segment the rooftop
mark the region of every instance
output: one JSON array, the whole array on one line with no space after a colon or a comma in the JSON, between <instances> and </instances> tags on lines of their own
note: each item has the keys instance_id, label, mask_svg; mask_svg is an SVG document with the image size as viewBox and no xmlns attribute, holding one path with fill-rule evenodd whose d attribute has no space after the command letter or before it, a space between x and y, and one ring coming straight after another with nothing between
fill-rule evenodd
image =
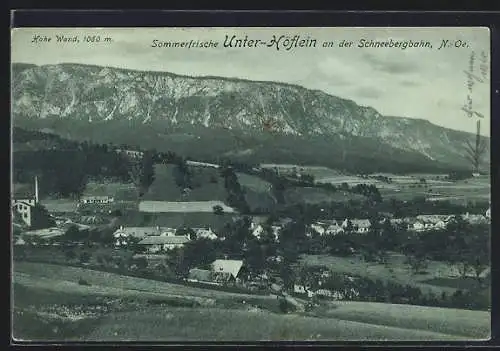
<instances>
[{"instance_id":1,"label":"rooftop","mask_svg":"<svg viewBox=\"0 0 500 351\"><path fill-rule=\"evenodd\" d=\"M233 260L217 259L219 260L215 260L212 264L212 268L214 272L223 273L228 273L236 277L241 269L243 265L243 261L239 260Z\"/></svg>"},{"instance_id":2,"label":"rooftop","mask_svg":"<svg viewBox=\"0 0 500 351\"><path fill-rule=\"evenodd\" d=\"M164 232L174 231L174 229L166 227L122 227L124 228L120 228L115 231L115 236L119 233L140 238L147 237L145 236L159 235Z\"/></svg>"},{"instance_id":3,"label":"rooftop","mask_svg":"<svg viewBox=\"0 0 500 351\"><path fill-rule=\"evenodd\" d=\"M352 225L360 227L369 227L371 224L369 220L367 219L352 219L351 221Z\"/></svg>"},{"instance_id":4,"label":"rooftop","mask_svg":"<svg viewBox=\"0 0 500 351\"><path fill-rule=\"evenodd\" d=\"M210 270L206 270L195 268L194 268L189 271L188 279L196 280L201 281L210 281L212 277L212 273Z\"/></svg>"},{"instance_id":5,"label":"rooftop","mask_svg":"<svg viewBox=\"0 0 500 351\"><path fill-rule=\"evenodd\" d=\"M190 241L186 236L148 236L139 242L140 245L153 245L174 244L184 244Z\"/></svg>"}]
</instances>

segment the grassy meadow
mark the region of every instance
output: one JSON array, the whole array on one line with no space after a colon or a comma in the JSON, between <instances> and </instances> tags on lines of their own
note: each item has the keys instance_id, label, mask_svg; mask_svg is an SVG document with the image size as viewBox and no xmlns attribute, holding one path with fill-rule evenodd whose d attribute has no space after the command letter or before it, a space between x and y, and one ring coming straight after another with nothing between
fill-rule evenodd
<instances>
[{"instance_id":1,"label":"grassy meadow","mask_svg":"<svg viewBox=\"0 0 500 351\"><path fill-rule=\"evenodd\" d=\"M22 340L130 341L189 341L302 340L464 340L472 338L486 339L489 334L489 316L487 312L466 311L451 309L358 302L328 302L321 307L321 311L302 313L278 314L276 297L271 295L265 296L233 293L161 282L80 268L25 262L15 262L13 276L14 338ZM78 284L79 279L84 279L88 285Z\"/></svg>"}]
</instances>

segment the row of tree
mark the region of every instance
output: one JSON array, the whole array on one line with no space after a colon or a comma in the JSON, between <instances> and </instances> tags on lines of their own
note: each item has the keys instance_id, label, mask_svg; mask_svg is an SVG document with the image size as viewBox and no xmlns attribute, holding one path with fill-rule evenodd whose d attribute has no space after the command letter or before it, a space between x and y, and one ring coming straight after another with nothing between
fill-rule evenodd
<instances>
[{"instance_id":1,"label":"row of tree","mask_svg":"<svg viewBox=\"0 0 500 351\"><path fill-rule=\"evenodd\" d=\"M320 288L341 293L347 300L374 302L380 302L400 304L406 304L453 308L461 308L483 310L490 308L491 302L487 295L483 294L484 290L480 288L469 291L458 290L450 294L443 292L439 295L431 292L424 293L418 287L400 284L392 280L384 281L377 279L371 279L367 277L349 275L327 270L322 267L302 267L297 273L296 281L306 287L311 291L315 291ZM321 275L328 272L327 276ZM321 281L320 285L317 283Z\"/></svg>"}]
</instances>

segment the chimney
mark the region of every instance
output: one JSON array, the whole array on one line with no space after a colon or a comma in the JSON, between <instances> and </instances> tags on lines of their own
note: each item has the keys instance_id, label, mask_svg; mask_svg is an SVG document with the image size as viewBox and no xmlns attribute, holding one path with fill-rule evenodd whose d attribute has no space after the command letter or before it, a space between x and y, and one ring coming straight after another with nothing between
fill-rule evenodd
<instances>
[{"instance_id":1,"label":"chimney","mask_svg":"<svg viewBox=\"0 0 500 351\"><path fill-rule=\"evenodd\" d=\"M38 203L39 201L39 196L38 183L38 179L36 175L35 177L35 203Z\"/></svg>"}]
</instances>

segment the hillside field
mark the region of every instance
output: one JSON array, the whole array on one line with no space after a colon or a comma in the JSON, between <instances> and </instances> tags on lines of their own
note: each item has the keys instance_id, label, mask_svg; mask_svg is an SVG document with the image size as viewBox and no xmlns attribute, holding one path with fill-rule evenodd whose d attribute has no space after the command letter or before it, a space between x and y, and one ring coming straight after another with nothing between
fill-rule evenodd
<instances>
[{"instance_id":1,"label":"hillside field","mask_svg":"<svg viewBox=\"0 0 500 351\"><path fill-rule=\"evenodd\" d=\"M334 192L323 189L311 187L293 187L295 188L290 188L285 191L285 201L290 204L305 203L341 202L346 202L350 200L358 200L362 201L366 199L363 195L348 192L338 191Z\"/></svg>"},{"instance_id":2,"label":"hillside field","mask_svg":"<svg viewBox=\"0 0 500 351\"><path fill-rule=\"evenodd\" d=\"M120 220L121 225L134 227L135 226L156 226L176 228L185 226L195 228L210 227L214 230L219 230L223 228L226 223L232 220L234 214L229 213L225 213L221 215L217 215L211 212L175 213L143 213L136 211L126 211Z\"/></svg>"}]
</instances>

